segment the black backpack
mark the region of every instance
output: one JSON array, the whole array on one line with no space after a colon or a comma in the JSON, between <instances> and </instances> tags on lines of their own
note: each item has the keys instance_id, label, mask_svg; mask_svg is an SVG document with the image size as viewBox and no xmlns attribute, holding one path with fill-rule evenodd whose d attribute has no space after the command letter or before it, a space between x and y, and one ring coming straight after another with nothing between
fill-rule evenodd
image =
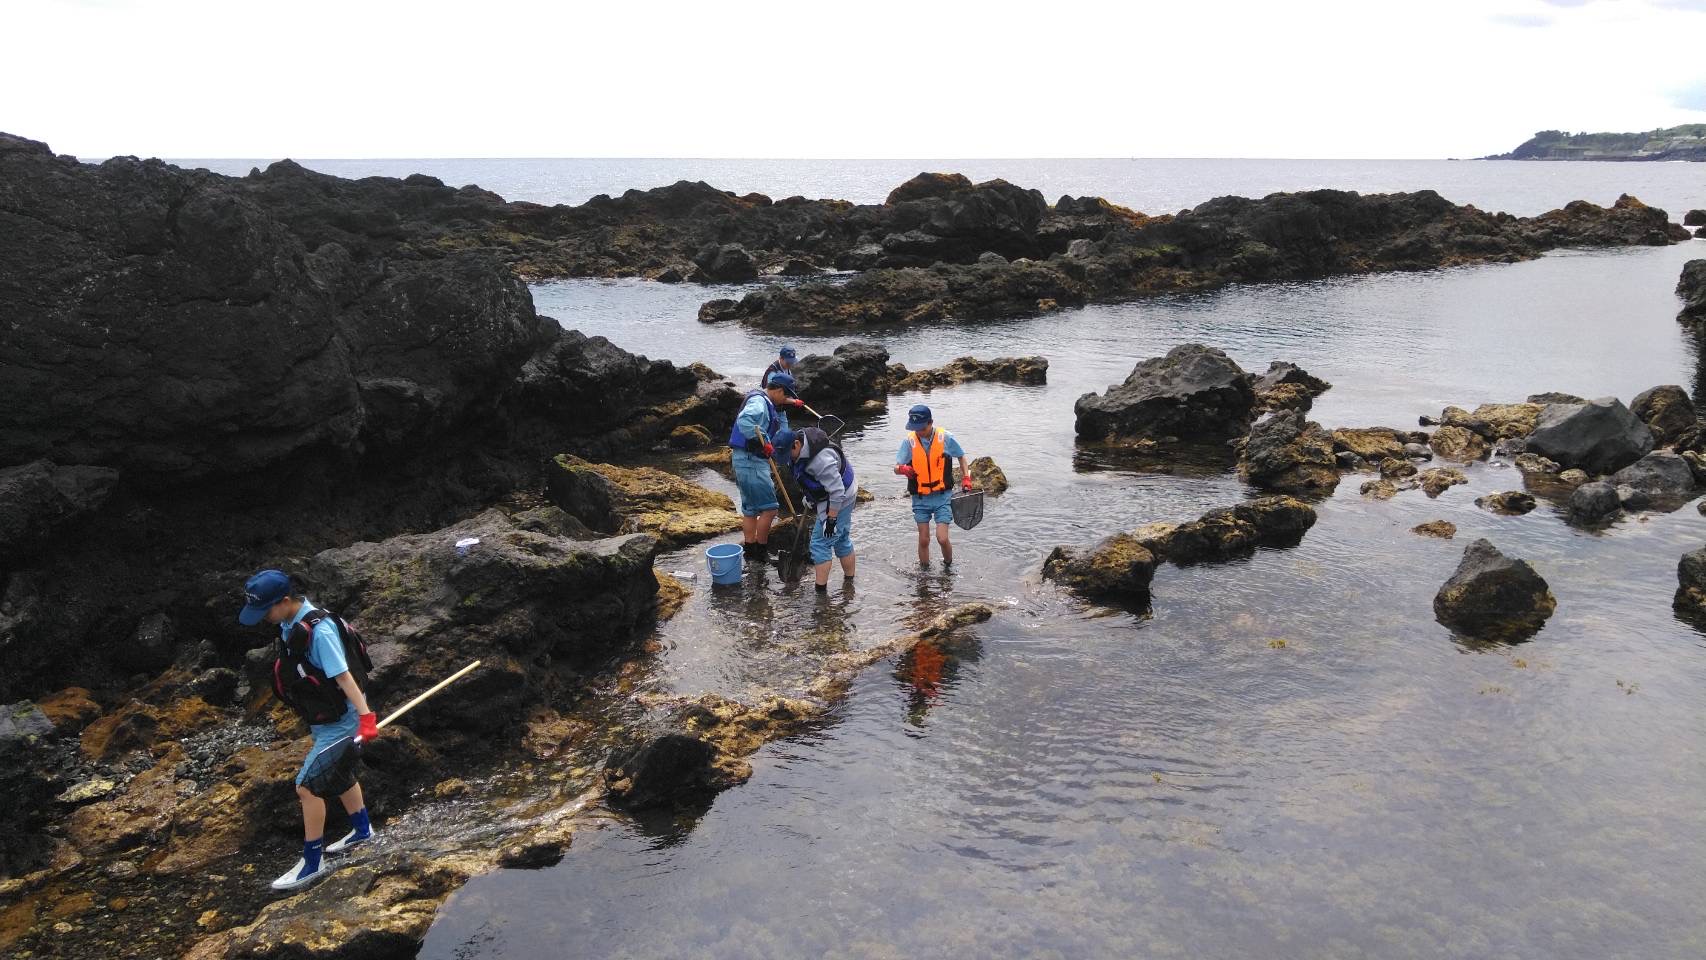
<instances>
[{"instance_id":1,"label":"black backpack","mask_svg":"<svg viewBox=\"0 0 1706 960\"><path fill-rule=\"evenodd\" d=\"M363 635L344 619L328 611L315 609L303 616L292 628L287 638L281 637L277 642L273 676L275 694L311 725L331 723L342 717L348 708L347 698L337 684L308 659L315 629L322 620L330 618L336 627L342 642L345 660L358 687L366 692L368 676L373 666Z\"/></svg>"}]
</instances>

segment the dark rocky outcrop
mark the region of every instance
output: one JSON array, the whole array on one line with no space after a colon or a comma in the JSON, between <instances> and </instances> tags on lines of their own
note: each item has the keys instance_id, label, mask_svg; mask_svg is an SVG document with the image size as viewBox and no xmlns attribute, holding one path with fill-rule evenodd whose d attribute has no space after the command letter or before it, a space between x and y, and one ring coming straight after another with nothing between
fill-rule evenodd
<instances>
[{"instance_id":1,"label":"dark rocky outcrop","mask_svg":"<svg viewBox=\"0 0 1706 960\"><path fill-rule=\"evenodd\" d=\"M1473 639L1510 642L1525 640L1537 633L1556 608L1556 602L1546 582L1526 562L1505 556L1489 541L1479 538L1467 548L1457 569L1441 588L1434 600L1435 619L1455 632Z\"/></svg>"},{"instance_id":2,"label":"dark rocky outcrop","mask_svg":"<svg viewBox=\"0 0 1706 960\"><path fill-rule=\"evenodd\" d=\"M1308 373L1293 363L1274 360L1266 373L1259 376L1251 375L1251 384L1256 396L1256 407L1259 412L1288 409L1306 412L1310 409L1314 398L1331 388L1331 384Z\"/></svg>"},{"instance_id":3,"label":"dark rocky outcrop","mask_svg":"<svg viewBox=\"0 0 1706 960\"><path fill-rule=\"evenodd\" d=\"M1057 546L1044 563L1042 576L1089 598L1139 604L1147 603L1151 583L1158 560L1132 533L1117 533L1086 549Z\"/></svg>"},{"instance_id":4,"label":"dark rocky outcrop","mask_svg":"<svg viewBox=\"0 0 1706 960\"><path fill-rule=\"evenodd\" d=\"M441 729L441 736L483 737L512 730L521 711L571 691L576 671L606 661L652 624L658 587L650 565L659 545L644 533L588 542L567 538L567 517L554 510L515 518L493 509L443 530L323 551L306 568L315 599L364 625L375 664L369 680L381 702L401 702L476 657L485 665L460 683L452 701L427 703L409 716L416 729ZM453 544L470 537L480 541L462 556Z\"/></svg>"},{"instance_id":5,"label":"dark rocky outcrop","mask_svg":"<svg viewBox=\"0 0 1706 960\"><path fill-rule=\"evenodd\" d=\"M1678 577L1679 585L1673 600L1673 607L1680 614L1697 623L1706 624L1706 546L1683 555L1678 564Z\"/></svg>"},{"instance_id":6,"label":"dark rocky outcrop","mask_svg":"<svg viewBox=\"0 0 1706 960\"><path fill-rule=\"evenodd\" d=\"M54 535L75 521L99 508L110 496L118 479L118 471L107 468L90 466L61 466L41 459L21 466L0 469L0 566L24 560L26 556L45 546Z\"/></svg>"},{"instance_id":7,"label":"dark rocky outcrop","mask_svg":"<svg viewBox=\"0 0 1706 960\"><path fill-rule=\"evenodd\" d=\"M1246 439L1239 464L1239 473L1248 483L1268 491L1319 496L1331 493L1339 483L1339 472L1333 449L1333 438L1319 424L1306 420L1297 410L1281 410L1256 423Z\"/></svg>"},{"instance_id":8,"label":"dark rocky outcrop","mask_svg":"<svg viewBox=\"0 0 1706 960\"><path fill-rule=\"evenodd\" d=\"M1200 344L1188 343L1171 349L1165 356L1139 362L1123 384L1112 386L1103 394L1085 394L1075 403L1076 433L1080 440L1214 441L1239 437L1248 430L1253 414L1255 396L1248 377L1223 351Z\"/></svg>"},{"instance_id":9,"label":"dark rocky outcrop","mask_svg":"<svg viewBox=\"0 0 1706 960\"><path fill-rule=\"evenodd\" d=\"M1691 209L1685 213L1681 222L1685 226L1693 227L1706 226L1706 210L1700 209Z\"/></svg>"},{"instance_id":10,"label":"dark rocky outcrop","mask_svg":"<svg viewBox=\"0 0 1706 960\"><path fill-rule=\"evenodd\" d=\"M1637 395L1630 404L1630 411L1649 427L1657 446L1690 446L1698 440L1699 426L1696 410L1687 392L1678 385L1664 385L1651 388Z\"/></svg>"},{"instance_id":11,"label":"dark rocky outcrop","mask_svg":"<svg viewBox=\"0 0 1706 960\"><path fill-rule=\"evenodd\" d=\"M675 547L740 529L741 521L729 496L710 490L653 467L624 467L590 462L570 455L556 457L546 480L547 497L567 514L597 533L609 535L625 532L641 532L656 536L665 547Z\"/></svg>"},{"instance_id":12,"label":"dark rocky outcrop","mask_svg":"<svg viewBox=\"0 0 1706 960\"><path fill-rule=\"evenodd\" d=\"M1689 260L1685 265L1675 289L1676 294L1683 300L1683 307L1676 318L1680 321L1697 325L1706 322L1706 259Z\"/></svg>"},{"instance_id":13,"label":"dark rocky outcrop","mask_svg":"<svg viewBox=\"0 0 1706 960\"><path fill-rule=\"evenodd\" d=\"M836 347L831 356L813 354L801 357L794 369L797 393L806 403L818 409L833 408L845 410L853 408L866 401L883 399L887 396L888 351L876 343L850 342Z\"/></svg>"},{"instance_id":14,"label":"dark rocky outcrop","mask_svg":"<svg viewBox=\"0 0 1706 960\"><path fill-rule=\"evenodd\" d=\"M1538 217L1520 218L1454 205L1432 192L1364 196L1340 191L1322 190L1253 199L1224 197L1167 217L1104 215L1088 230L1058 214L1037 227L1050 258L971 263L971 257L908 269L875 271L843 284L821 282L749 293L728 316L772 327L912 323L948 319L985 319L1039 314L1063 307L1157 293L1206 289L1230 283L1300 279L1384 270L1415 270L1462 263L1523 261L1557 247L1673 243L1687 237L1664 213L1625 196L1608 209L1580 201ZM878 244L859 266L879 266L890 250L928 263L942 243L898 233Z\"/></svg>"},{"instance_id":15,"label":"dark rocky outcrop","mask_svg":"<svg viewBox=\"0 0 1706 960\"><path fill-rule=\"evenodd\" d=\"M1581 404L1550 404L1542 410L1534 430L1528 437L1528 449L1552 460L1567 468L1579 468L1595 474L1611 473L1635 461L1653 449L1654 439L1648 427L1617 399L1608 397Z\"/></svg>"}]
</instances>

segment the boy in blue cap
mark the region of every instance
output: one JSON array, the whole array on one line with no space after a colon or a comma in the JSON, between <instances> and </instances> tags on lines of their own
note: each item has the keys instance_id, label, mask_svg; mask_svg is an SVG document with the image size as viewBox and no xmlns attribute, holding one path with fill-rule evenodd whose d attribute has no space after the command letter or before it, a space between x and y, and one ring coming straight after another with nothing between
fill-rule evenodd
<instances>
[{"instance_id":1,"label":"boy in blue cap","mask_svg":"<svg viewBox=\"0 0 1706 960\"><path fill-rule=\"evenodd\" d=\"M767 558L769 533L779 506L775 485L776 473L773 463L780 444L792 442L785 408L802 406L800 399L790 397L795 382L788 372L768 373L764 389L749 391L730 433L731 463L739 491L745 556L761 561ZM787 456L787 446L781 446L783 457Z\"/></svg>"},{"instance_id":2,"label":"boy in blue cap","mask_svg":"<svg viewBox=\"0 0 1706 960\"><path fill-rule=\"evenodd\" d=\"M967 467L966 456L955 438L945 430L934 428L932 415L928 406L919 403L910 409L907 422L907 433L898 450L894 472L907 478L918 536L917 547L920 565L928 566L930 558L930 522L936 522L936 539L941 549L944 565L951 565L953 556L949 531L952 520L951 498L954 491L953 459L959 461L962 488L972 490L972 481Z\"/></svg>"},{"instance_id":3,"label":"boy in blue cap","mask_svg":"<svg viewBox=\"0 0 1706 960\"><path fill-rule=\"evenodd\" d=\"M761 376L760 383L760 388L764 387L768 382L770 376L775 373L789 373L790 375L797 358L797 353L792 346L785 345L780 350L779 357L768 366Z\"/></svg>"},{"instance_id":4,"label":"boy in blue cap","mask_svg":"<svg viewBox=\"0 0 1706 960\"><path fill-rule=\"evenodd\" d=\"M322 855L341 853L375 836L358 782L338 796L353 825L349 834L328 846L323 846L326 803L303 785L314 757L347 736L366 741L378 738L377 721L357 680L365 680L366 657L340 619L314 606L305 595L293 590L290 576L272 568L254 574L245 585L245 602L238 621L248 627L264 621L279 626L278 659L274 669L275 691L308 722L314 740L295 782L304 820L304 852L294 867L271 883L272 890L300 889L329 873L332 868Z\"/></svg>"}]
</instances>

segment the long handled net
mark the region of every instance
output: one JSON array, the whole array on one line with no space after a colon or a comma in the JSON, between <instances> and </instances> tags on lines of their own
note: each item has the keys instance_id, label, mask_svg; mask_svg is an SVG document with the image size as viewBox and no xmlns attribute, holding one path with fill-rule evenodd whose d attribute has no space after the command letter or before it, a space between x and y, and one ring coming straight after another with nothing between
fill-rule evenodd
<instances>
[{"instance_id":1,"label":"long handled net","mask_svg":"<svg viewBox=\"0 0 1706 960\"><path fill-rule=\"evenodd\" d=\"M319 749L308 762L302 785L320 798L330 800L349 790L356 782L360 770L362 741L358 736L346 736L332 742ZM450 684L478 667L481 661L476 660L433 686L381 720L376 726L383 728Z\"/></svg>"}]
</instances>

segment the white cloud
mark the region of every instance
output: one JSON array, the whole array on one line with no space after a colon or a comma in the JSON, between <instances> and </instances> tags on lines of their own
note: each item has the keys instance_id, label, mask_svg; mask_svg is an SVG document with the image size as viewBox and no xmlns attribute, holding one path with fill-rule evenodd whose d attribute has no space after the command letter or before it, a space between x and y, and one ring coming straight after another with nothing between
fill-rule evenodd
<instances>
[{"instance_id":1,"label":"white cloud","mask_svg":"<svg viewBox=\"0 0 1706 960\"><path fill-rule=\"evenodd\" d=\"M0 23L10 42L0 65L0 127L84 156L133 153L183 157L506 156L966 157L971 156L1467 156L1507 150L1539 128L1634 129L1704 119L1675 94L1697 79L1684 60L1654 55L1655 38L1699 35L1695 0L1601 0L1560 7L1558 0L1444 0L1420 6L1337 0L1276 4L1268 0L1015 4L878 0L838 5L770 0L717 4L637 0L607 4L489 0L483 3L299 0L286 4L195 0L48 0L5 7Z\"/></svg>"}]
</instances>

